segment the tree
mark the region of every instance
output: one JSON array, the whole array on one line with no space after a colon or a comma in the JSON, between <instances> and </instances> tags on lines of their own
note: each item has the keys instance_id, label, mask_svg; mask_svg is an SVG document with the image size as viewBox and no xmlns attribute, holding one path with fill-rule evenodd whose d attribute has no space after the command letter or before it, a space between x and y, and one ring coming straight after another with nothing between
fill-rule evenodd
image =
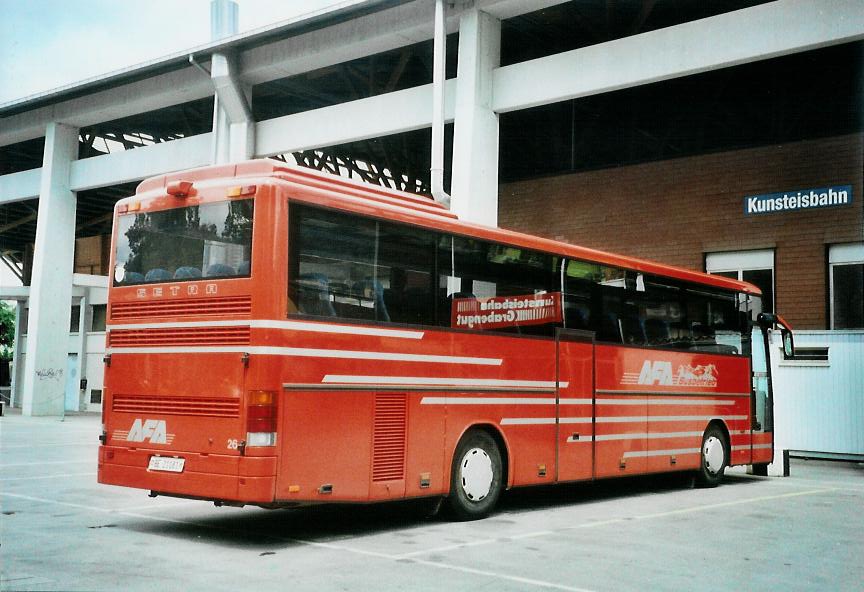
<instances>
[{"instance_id":1,"label":"tree","mask_svg":"<svg viewBox=\"0 0 864 592\"><path fill-rule=\"evenodd\" d=\"M7 361L12 359L12 351L14 343L15 327L15 313L13 309L4 302L0 301L0 361Z\"/></svg>"}]
</instances>

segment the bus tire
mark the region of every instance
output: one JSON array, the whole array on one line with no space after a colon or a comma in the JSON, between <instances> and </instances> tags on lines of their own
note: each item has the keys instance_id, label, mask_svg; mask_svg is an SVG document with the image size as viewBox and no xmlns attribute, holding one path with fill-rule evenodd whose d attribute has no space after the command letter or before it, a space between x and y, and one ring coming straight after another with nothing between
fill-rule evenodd
<instances>
[{"instance_id":1,"label":"bus tire","mask_svg":"<svg viewBox=\"0 0 864 592\"><path fill-rule=\"evenodd\" d=\"M701 462L696 478L698 485L705 488L716 487L722 480L725 470L728 465L728 452L729 448L724 432L716 425L710 425L704 433L700 453Z\"/></svg>"},{"instance_id":2,"label":"bus tire","mask_svg":"<svg viewBox=\"0 0 864 592\"><path fill-rule=\"evenodd\" d=\"M450 512L455 519L463 521L474 520L486 517L494 508L502 491L503 468L500 450L494 439L487 433L481 430L474 429L466 433L459 442L454 455L451 475L450 492L447 499Z\"/></svg>"}]
</instances>

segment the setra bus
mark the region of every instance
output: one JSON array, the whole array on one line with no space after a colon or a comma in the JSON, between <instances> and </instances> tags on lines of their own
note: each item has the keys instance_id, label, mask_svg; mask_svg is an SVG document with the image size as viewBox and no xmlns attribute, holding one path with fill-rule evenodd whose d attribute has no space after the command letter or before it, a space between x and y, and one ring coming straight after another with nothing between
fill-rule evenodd
<instances>
[{"instance_id":1,"label":"setra bus","mask_svg":"<svg viewBox=\"0 0 864 592\"><path fill-rule=\"evenodd\" d=\"M752 284L465 222L430 199L264 160L162 175L141 182L135 195L116 204L109 294L104 407L97 476L100 483L141 488L160 495L209 500L221 504L278 507L331 502L369 502L420 497L445 498L457 519L473 519L490 513L504 488L674 471L693 471L701 485L716 486L728 465L751 465L763 472L774 456L768 331L783 320L760 312L760 291Z\"/></svg>"}]
</instances>

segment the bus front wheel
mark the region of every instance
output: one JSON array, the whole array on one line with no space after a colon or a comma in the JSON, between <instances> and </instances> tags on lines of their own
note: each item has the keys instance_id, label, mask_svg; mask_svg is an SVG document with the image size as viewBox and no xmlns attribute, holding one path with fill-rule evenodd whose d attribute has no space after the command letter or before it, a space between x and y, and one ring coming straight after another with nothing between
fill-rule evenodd
<instances>
[{"instance_id":1,"label":"bus front wheel","mask_svg":"<svg viewBox=\"0 0 864 592\"><path fill-rule=\"evenodd\" d=\"M697 477L698 484L703 487L716 487L721 481L728 463L728 446L725 434L717 425L712 425L704 432L701 450L701 462Z\"/></svg>"},{"instance_id":2,"label":"bus front wheel","mask_svg":"<svg viewBox=\"0 0 864 592\"><path fill-rule=\"evenodd\" d=\"M486 432L474 429L465 434L457 447L454 455L448 504L452 514L458 520L474 520L487 516L495 506L501 493L503 473L501 453L494 439Z\"/></svg>"}]
</instances>

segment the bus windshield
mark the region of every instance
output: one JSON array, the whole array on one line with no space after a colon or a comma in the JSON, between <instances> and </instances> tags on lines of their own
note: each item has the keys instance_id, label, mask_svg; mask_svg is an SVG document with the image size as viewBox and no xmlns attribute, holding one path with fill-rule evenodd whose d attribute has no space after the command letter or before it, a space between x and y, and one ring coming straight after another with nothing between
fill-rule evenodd
<instances>
[{"instance_id":1,"label":"bus windshield","mask_svg":"<svg viewBox=\"0 0 864 592\"><path fill-rule=\"evenodd\" d=\"M247 199L204 204L153 212L124 214L118 218L114 275L114 286L157 282L193 280L204 277L249 277L252 240L253 200Z\"/></svg>"}]
</instances>

